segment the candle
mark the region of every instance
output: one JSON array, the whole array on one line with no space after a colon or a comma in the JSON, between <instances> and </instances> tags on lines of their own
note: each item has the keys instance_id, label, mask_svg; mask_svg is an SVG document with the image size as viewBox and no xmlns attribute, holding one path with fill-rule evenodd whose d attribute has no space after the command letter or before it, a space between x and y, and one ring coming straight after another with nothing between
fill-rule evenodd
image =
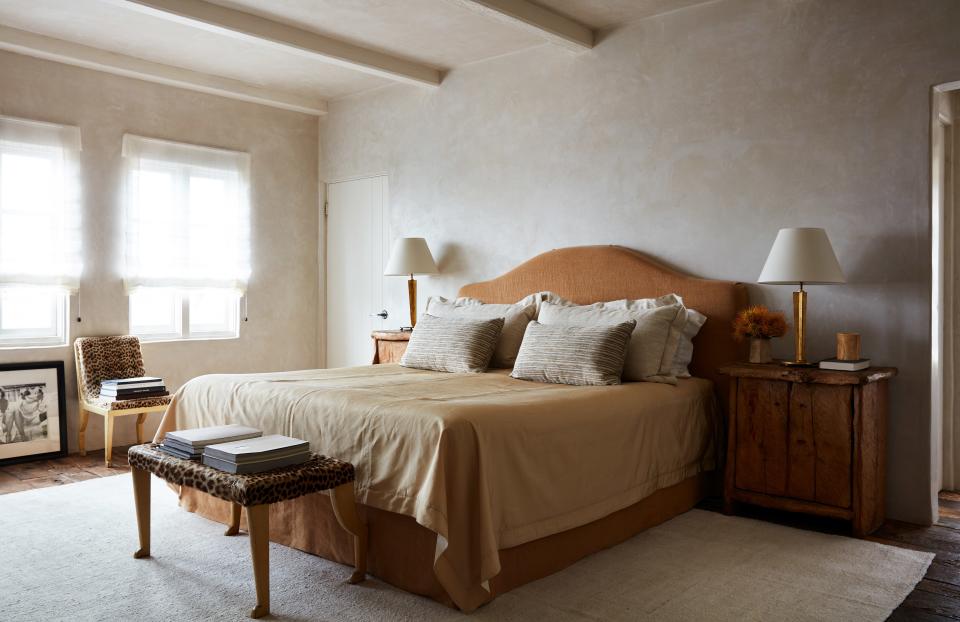
<instances>
[{"instance_id":1,"label":"candle","mask_svg":"<svg viewBox=\"0 0 960 622\"><path fill-rule=\"evenodd\" d=\"M858 360L861 358L860 353L860 334L854 333L841 332L837 334L837 359L842 360Z\"/></svg>"}]
</instances>

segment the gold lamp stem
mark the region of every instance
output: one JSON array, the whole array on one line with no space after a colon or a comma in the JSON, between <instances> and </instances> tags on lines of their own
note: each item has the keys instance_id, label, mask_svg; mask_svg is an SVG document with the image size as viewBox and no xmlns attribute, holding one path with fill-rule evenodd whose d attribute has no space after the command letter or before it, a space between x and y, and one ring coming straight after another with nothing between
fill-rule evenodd
<instances>
[{"instance_id":1,"label":"gold lamp stem","mask_svg":"<svg viewBox=\"0 0 960 622\"><path fill-rule=\"evenodd\" d=\"M794 317L795 333L795 359L787 364L800 365L808 365L805 356L805 322L807 299L807 294L803 289L803 283L800 283L800 289L793 292Z\"/></svg>"},{"instance_id":2,"label":"gold lamp stem","mask_svg":"<svg viewBox=\"0 0 960 622\"><path fill-rule=\"evenodd\" d=\"M409 302L410 326L414 327L416 324L417 294L417 284L413 274L410 274L410 278L408 280L408 294Z\"/></svg>"}]
</instances>

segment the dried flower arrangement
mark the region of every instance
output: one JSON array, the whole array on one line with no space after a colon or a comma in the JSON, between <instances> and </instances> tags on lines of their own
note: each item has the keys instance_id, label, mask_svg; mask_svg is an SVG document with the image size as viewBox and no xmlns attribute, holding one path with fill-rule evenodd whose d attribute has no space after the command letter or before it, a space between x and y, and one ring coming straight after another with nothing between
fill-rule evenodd
<instances>
[{"instance_id":1,"label":"dried flower arrangement","mask_svg":"<svg viewBox=\"0 0 960 622\"><path fill-rule=\"evenodd\" d=\"M778 311L771 311L763 305L756 305L739 312L733 323L734 337L738 340L748 337L762 338L766 339L783 336L787 330L787 323L783 313Z\"/></svg>"}]
</instances>

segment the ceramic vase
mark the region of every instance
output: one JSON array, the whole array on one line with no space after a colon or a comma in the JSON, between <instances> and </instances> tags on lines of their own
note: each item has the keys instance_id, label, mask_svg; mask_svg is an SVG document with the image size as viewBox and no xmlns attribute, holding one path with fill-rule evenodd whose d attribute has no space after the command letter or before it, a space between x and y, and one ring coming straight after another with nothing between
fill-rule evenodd
<instances>
[{"instance_id":1,"label":"ceramic vase","mask_svg":"<svg viewBox=\"0 0 960 622\"><path fill-rule=\"evenodd\" d=\"M749 363L769 363L772 361L771 346L771 338L753 337L750 340Z\"/></svg>"}]
</instances>

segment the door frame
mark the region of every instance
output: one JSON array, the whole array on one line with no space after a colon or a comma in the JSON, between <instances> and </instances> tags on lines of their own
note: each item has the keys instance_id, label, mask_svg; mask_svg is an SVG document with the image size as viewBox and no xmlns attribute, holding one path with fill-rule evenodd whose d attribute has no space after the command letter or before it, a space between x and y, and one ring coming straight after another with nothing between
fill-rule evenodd
<instances>
[{"instance_id":1,"label":"door frame","mask_svg":"<svg viewBox=\"0 0 960 622\"><path fill-rule=\"evenodd\" d=\"M935 86L931 89L929 201L931 212L931 468L931 497L934 522L939 514L939 492L944 488L960 489L960 478L953 477L958 471L955 463L960 459L960 447L955 429L960 423L958 408L960 404L955 398L959 386L955 380L960 362L960 344L953 335L956 328L954 319L960 308L960 291L953 286L958 274L954 265L960 256L960 219L956 218L957 200L957 160L960 150L960 81Z\"/></svg>"},{"instance_id":2,"label":"door frame","mask_svg":"<svg viewBox=\"0 0 960 622\"><path fill-rule=\"evenodd\" d=\"M319 287L318 316L319 328L318 333L320 337L318 347L318 367L327 368L327 347L328 343L327 332L327 317L328 281L327 274L328 266L327 221L329 214L328 206L329 186L334 184L378 177L384 177L386 185L385 189L387 200L383 202L382 208L383 224L383 236L385 244L389 244L391 227L389 220L389 175L386 171L340 177L324 181L321 185L321 199L319 203L319 220L320 226L318 256L320 282Z\"/></svg>"}]
</instances>

